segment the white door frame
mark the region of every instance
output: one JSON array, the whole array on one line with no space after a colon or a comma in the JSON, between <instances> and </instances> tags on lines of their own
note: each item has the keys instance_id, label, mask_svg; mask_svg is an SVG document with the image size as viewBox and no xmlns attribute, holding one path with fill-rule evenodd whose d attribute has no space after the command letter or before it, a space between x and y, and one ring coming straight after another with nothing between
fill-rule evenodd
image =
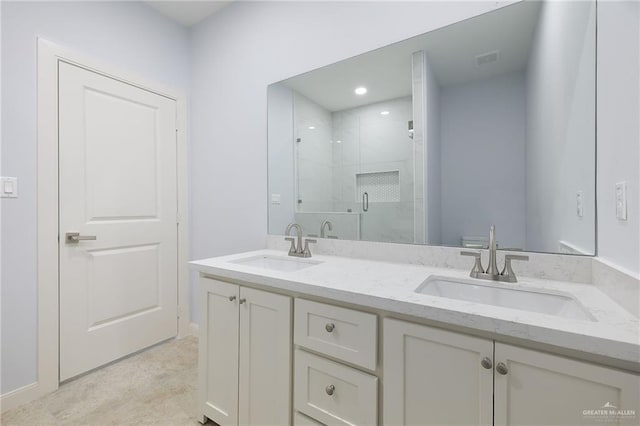
<instances>
[{"instance_id":1,"label":"white door frame","mask_svg":"<svg viewBox=\"0 0 640 426\"><path fill-rule=\"evenodd\" d=\"M64 48L38 37L37 50L37 243L38 318L37 351L37 382L22 388L23 392L15 393L10 405L16 405L37 398L59 388L59 246L58 242L59 224L58 201L58 62L63 61L175 100L177 104L177 117L178 241L178 338L190 334L189 283L188 265L187 182L187 114L186 95L181 91L167 88Z\"/></svg>"}]
</instances>

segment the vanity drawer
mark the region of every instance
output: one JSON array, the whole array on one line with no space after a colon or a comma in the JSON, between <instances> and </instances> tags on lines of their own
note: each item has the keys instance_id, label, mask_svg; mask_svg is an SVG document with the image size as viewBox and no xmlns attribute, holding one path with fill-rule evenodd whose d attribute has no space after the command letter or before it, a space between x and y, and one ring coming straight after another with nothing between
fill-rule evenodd
<instances>
[{"instance_id":1,"label":"vanity drawer","mask_svg":"<svg viewBox=\"0 0 640 426\"><path fill-rule=\"evenodd\" d=\"M372 314L301 299L295 299L294 343L298 345L354 364L372 370L376 370L377 360L377 316Z\"/></svg>"},{"instance_id":2,"label":"vanity drawer","mask_svg":"<svg viewBox=\"0 0 640 426\"><path fill-rule=\"evenodd\" d=\"M324 426L323 424L297 411L295 411L294 416L294 426Z\"/></svg>"},{"instance_id":3,"label":"vanity drawer","mask_svg":"<svg viewBox=\"0 0 640 426\"><path fill-rule=\"evenodd\" d=\"M316 419L326 424L351 425L377 425L378 378L374 376L301 350L296 348L295 354L294 405L295 409Z\"/></svg>"}]
</instances>

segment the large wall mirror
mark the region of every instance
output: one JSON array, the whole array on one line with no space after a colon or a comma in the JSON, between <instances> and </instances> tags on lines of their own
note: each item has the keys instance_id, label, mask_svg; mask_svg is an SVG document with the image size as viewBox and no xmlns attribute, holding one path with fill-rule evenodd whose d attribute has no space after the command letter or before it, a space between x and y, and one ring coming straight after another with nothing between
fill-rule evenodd
<instances>
[{"instance_id":1,"label":"large wall mirror","mask_svg":"<svg viewBox=\"0 0 640 426\"><path fill-rule=\"evenodd\" d=\"M269 233L281 235L289 222L300 223L305 235L329 238L481 248L487 246L489 225L496 224L498 247L504 249L593 255L595 251L595 150L596 2L522 1L494 11L273 84L268 87Z\"/></svg>"}]
</instances>

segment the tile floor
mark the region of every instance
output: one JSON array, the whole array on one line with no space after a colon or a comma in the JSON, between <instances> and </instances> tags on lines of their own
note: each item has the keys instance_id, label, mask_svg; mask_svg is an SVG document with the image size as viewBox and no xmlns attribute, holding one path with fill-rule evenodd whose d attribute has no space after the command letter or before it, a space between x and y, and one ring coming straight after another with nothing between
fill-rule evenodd
<instances>
[{"instance_id":1,"label":"tile floor","mask_svg":"<svg viewBox=\"0 0 640 426\"><path fill-rule=\"evenodd\" d=\"M178 340L172 340L81 377L63 385L55 392L40 399L2 414L0 423L4 426L21 425L132 425L146 424L163 425L198 425L196 414L197 341L194 336Z\"/></svg>"}]
</instances>

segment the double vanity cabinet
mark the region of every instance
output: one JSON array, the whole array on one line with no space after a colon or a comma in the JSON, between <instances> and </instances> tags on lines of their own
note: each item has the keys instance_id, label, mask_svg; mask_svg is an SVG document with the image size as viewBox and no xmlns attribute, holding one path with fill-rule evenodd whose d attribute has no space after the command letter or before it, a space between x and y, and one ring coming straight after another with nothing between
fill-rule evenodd
<instances>
[{"instance_id":1,"label":"double vanity cabinet","mask_svg":"<svg viewBox=\"0 0 640 426\"><path fill-rule=\"evenodd\" d=\"M234 284L200 273L201 307L199 368L199 414L222 426L231 425L510 425L520 424L557 425L591 424L598 419L595 413L605 405L637 409L639 396L639 376L633 373L418 323L394 318L387 312L362 306L335 306L330 298L310 297L302 292L274 289L257 284Z\"/></svg>"}]
</instances>

